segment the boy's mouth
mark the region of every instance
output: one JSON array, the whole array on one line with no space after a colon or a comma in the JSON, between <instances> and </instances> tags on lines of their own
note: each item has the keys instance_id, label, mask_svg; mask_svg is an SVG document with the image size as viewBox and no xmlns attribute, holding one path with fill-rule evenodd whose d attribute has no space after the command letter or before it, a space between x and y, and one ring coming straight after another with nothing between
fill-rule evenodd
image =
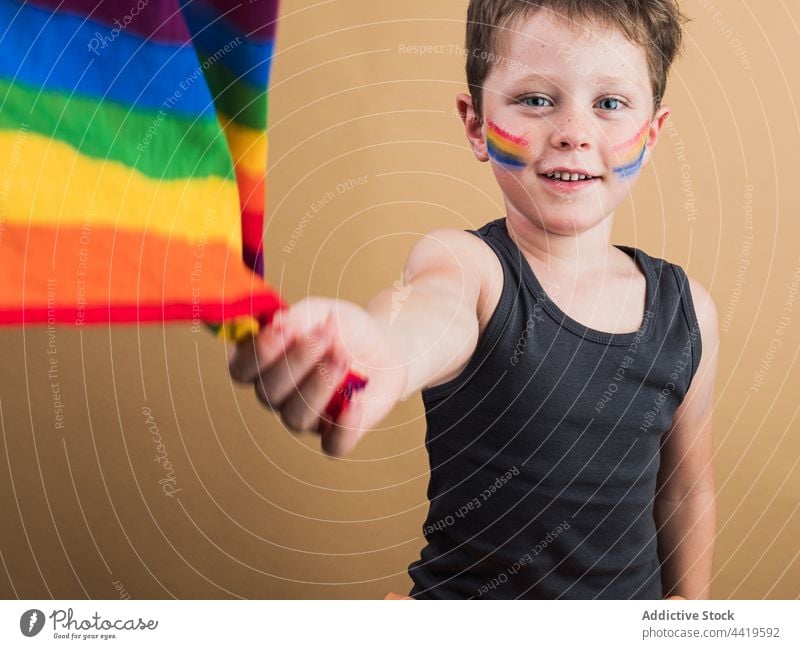
<instances>
[{"instance_id":1,"label":"boy's mouth","mask_svg":"<svg viewBox=\"0 0 800 649\"><path fill-rule=\"evenodd\" d=\"M569 192L575 192L592 186L602 181L602 176L597 176L590 174L583 170L565 170L561 169L539 174L545 184L560 193Z\"/></svg>"},{"instance_id":2,"label":"boy's mouth","mask_svg":"<svg viewBox=\"0 0 800 649\"><path fill-rule=\"evenodd\" d=\"M552 170L546 173L538 174L541 176L551 180L559 180L562 182L584 182L602 178L602 176L591 174L584 170L575 170L560 169L556 170Z\"/></svg>"}]
</instances>

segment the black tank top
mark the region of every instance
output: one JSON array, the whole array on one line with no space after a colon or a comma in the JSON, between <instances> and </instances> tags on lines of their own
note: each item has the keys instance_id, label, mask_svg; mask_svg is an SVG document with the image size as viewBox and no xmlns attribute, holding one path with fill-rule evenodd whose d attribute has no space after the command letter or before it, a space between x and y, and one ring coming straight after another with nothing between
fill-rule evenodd
<instances>
[{"instance_id":1,"label":"black tank top","mask_svg":"<svg viewBox=\"0 0 800 649\"><path fill-rule=\"evenodd\" d=\"M421 392L427 421L426 444L430 462L429 511L422 530L427 544L408 569L414 585L410 594L415 598L658 599L662 597L656 529L653 510L661 443L696 371L701 353L700 335L686 275L681 267L627 246L616 246L633 258L647 278L646 309L640 330L619 335L591 329L570 318L552 302L516 243L509 236L504 217L469 232L481 238L499 256L504 276L502 295L470 361L457 377Z\"/></svg>"}]
</instances>

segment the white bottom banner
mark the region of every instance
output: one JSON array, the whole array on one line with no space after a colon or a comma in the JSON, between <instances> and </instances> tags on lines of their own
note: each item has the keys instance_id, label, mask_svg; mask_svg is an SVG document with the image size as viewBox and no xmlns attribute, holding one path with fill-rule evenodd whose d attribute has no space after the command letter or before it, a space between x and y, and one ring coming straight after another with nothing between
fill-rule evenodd
<instances>
[{"instance_id":1,"label":"white bottom banner","mask_svg":"<svg viewBox=\"0 0 800 649\"><path fill-rule=\"evenodd\" d=\"M800 647L800 602L779 600L645 601L455 601L291 600L239 601L223 600L165 601L159 600L27 601L7 600L0 602L0 647L72 646L157 647L184 647L191 641L201 646L354 648L469 647L495 647L511 642L533 648L582 644L586 647L644 647L648 646L719 647Z\"/></svg>"}]
</instances>

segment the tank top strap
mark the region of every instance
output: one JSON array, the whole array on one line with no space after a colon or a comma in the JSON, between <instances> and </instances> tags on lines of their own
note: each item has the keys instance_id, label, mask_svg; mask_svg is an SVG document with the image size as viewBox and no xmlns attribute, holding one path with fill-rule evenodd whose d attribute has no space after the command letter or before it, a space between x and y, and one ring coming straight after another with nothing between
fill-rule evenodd
<instances>
[{"instance_id":1,"label":"tank top strap","mask_svg":"<svg viewBox=\"0 0 800 649\"><path fill-rule=\"evenodd\" d=\"M506 284L515 289L510 293L515 294L522 288L524 275L523 264L528 262L520 255L514 255L508 243L506 231L503 217L494 220L487 223L479 229L466 231L482 239L496 254L503 268ZM504 290L502 299L506 298L506 290Z\"/></svg>"},{"instance_id":2,"label":"tank top strap","mask_svg":"<svg viewBox=\"0 0 800 649\"><path fill-rule=\"evenodd\" d=\"M658 321L656 325L661 331L655 339L663 341L664 349L677 356L681 365L681 358L688 358L689 371L686 376L686 390L687 392L699 366L702 350L702 344L698 320L693 301L687 274L681 266L660 258L651 256L642 250L634 248L636 254L648 259L658 279Z\"/></svg>"},{"instance_id":3,"label":"tank top strap","mask_svg":"<svg viewBox=\"0 0 800 649\"><path fill-rule=\"evenodd\" d=\"M687 274L681 266L668 262L664 262L672 271L671 275L679 296L683 318L682 323L686 328L686 333L689 339L690 350L692 355L692 367L689 379L689 384L697 371L702 353L702 342L699 324L691 292Z\"/></svg>"}]
</instances>

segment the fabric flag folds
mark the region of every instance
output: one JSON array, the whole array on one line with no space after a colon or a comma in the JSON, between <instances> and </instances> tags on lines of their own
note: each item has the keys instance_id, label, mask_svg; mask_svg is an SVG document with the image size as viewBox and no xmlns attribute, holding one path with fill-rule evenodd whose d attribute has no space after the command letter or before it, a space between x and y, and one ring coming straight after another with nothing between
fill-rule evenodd
<instances>
[{"instance_id":1,"label":"fabric flag folds","mask_svg":"<svg viewBox=\"0 0 800 649\"><path fill-rule=\"evenodd\" d=\"M35 0L27 2L0 1L0 324L59 323L80 326L89 324L176 321L204 323L220 336L240 341L270 323L276 311L288 305L264 280L263 234L266 185L268 89L278 7L277 0L230 3L219 0ZM335 415L365 382L351 372L327 412Z\"/></svg>"}]
</instances>

